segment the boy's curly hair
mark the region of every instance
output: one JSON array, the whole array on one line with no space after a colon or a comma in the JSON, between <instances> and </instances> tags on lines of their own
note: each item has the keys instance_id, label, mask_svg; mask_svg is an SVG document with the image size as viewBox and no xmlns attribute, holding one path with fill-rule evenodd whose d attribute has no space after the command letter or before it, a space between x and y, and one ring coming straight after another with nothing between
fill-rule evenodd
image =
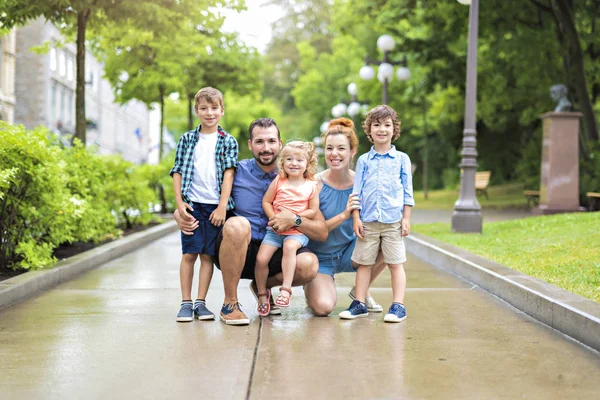
<instances>
[{"instance_id":1,"label":"boy's curly hair","mask_svg":"<svg viewBox=\"0 0 600 400\"><path fill-rule=\"evenodd\" d=\"M400 136L401 128L401 123L399 120L397 112L392 108L386 105L379 105L368 112L363 122L362 126L370 142L374 142L371 135L371 126L373 122L377 122L382 123L389 118L391 119L393 124L394 128L393 136L391 141L394 142Z\"/></svg>"},{"instance_id":2,"label":"boy's curly hair","mask_svg":"<svg viewBox=\"0 0 600 400\"><path fill-rule=\"evenodd\" d=\"M224 106L223 95L219 90L212 87L204 87L199 90L195 96L194 101L194 110L197 114L199 104L201 100L205 100L209 103L215 105L219 105L223 110Z\"/></svg>"},{"instance_id":3,"label":"boy's curly hair","mask_svg":"<svg viewBox=\"0 0 600 400\"><path fill-rule=\"evenodd\" d=\"M324 145L326 142L328 136L333 135L341 135L345 136L348 140L350 145L350 150L354 150L357 149L359 142L356 134L354 129L354 125L353 121L347 118L340 118L334 119L329 122L327 130L321 135Z\"/></svg>"},{"instance_id":4,"label":"boy's curly hair","mask_svg":"<svg viewBox=\"0 0 600 400\"><path fill-rule=\"evenodd\" d=\"M315 144L311 142L295 141L291 141L284 146L280 154L278 164L280 178L288 178L288 176L284 169L284 160L287 155L291 153L296 153L298 152L303 153L307 161L307 167L304 173L304 178L313 180L317 170L317 164L318 162Z\"/></svg>"}]
</instances>

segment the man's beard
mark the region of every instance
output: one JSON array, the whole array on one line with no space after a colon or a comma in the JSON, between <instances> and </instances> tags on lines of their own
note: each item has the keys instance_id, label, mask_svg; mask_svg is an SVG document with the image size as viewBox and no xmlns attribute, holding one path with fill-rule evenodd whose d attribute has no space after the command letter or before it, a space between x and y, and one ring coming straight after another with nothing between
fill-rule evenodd
<instances>
[{"instance_id":1,"label":"man's beard","mask_svg":"<svg viewBox=\"0 0 600 400\"><path fill-rule=\"evenodd\" d=\"M274 164L277 160L277 157L273 154L275 153L269 152L271 153L260 153L259 152L258 157L255 157L256 161L261 165L266 166L270 166ZM270 162L264 162L261 160L261 156L270 156L272 157Z\"/></svg>"}]
</instances>

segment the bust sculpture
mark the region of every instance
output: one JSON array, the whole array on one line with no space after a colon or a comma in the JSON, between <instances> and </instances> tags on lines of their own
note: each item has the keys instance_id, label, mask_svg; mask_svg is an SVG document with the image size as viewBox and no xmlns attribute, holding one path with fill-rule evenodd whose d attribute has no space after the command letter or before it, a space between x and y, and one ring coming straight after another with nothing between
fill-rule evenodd
<instances>
[{"instance_id":1,"label":"bust sculpture","mask_svg":"<svg viewBox=\"0 0 600 400\"><path fill-rule=\"evenodd\" d=\"M557 103L557 104L554 110L556 112L566 112L570 111L572 106L571 102L567 99L567 87L562 84L556 84L551 87L550 92L551 97L553 101Z\"/></svg>"}]
</instances>

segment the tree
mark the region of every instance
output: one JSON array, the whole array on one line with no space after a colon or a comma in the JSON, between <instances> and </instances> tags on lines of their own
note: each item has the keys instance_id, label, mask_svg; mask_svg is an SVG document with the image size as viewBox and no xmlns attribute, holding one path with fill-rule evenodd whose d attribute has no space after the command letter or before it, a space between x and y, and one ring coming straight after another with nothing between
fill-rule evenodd
<instances>
[{"instance_id":1,"label":"tree","mask_svg":"<svg viewBox=\"0 0 600 400\"><path fill-rule=\"evenodd\" d=\"M212 0L200 5L190 0L178 0L176 6L166 7L156 6L145 8L145 14L138 20L133 20L128 24L115 24L107 25L98 32L100 39L99 50L101 58L105 64L105 75L113 87L118 101L124 103L132 99L140 100L149 106L154 103L159 103L161 112L160 129L159 159L163 156L164 100L168 94L181 92L190 66L195 64L200 59L208 59L211 47L216 46L216 34L222 23L222 19L208 10L208 5L214 5Z\"/></svg>"},{"instance_id":2,"label":"tree","mask_svg":"<svg viewBox=\"0 0 600 400\"><path fill-rule=\"evenodd\" d=\"M141 0L134 2L127 2L123 0L30 0L26 2L18 0L0 0L0 23L3 27L8 28L25 24L31 20L42 17L56 25L65 34L76 37L76 123L74 139L78 139L85 144L86 140L85 93L85 71L86 33L89 25L100 25L108 21L120 21L136 15L139 6L154 2L172 3L177 0Z\"/></svg>"},{"instance_id":3,"label":"tree","mask_svg":"<svg viewBox=\"0 0 600 400\"><path fill-rule=\"evenodd\" d=\"M294 102L291 92L300 75L299 67L300 57L297 45L302 42L307 42L319 52L331 52L331 42L334 36L329 30L331 10L331 0L272 0L271 3L280 6L285 12L284 16L274 23L272 30L272 38L266 50L265 79L265 96L276 100L282 104L283 109L287 111L294 108Z\"/></svg>"},{"instance_id":4,"label":"tree","mask_svg":"<svg viewBox=\"0 0 600 400\"><path fill-rule=\"evenodd\" d=\"M206 86L212 86L224 93L230 91L240 95L259 93L261 89L260 72L262 68L262 63L258 53L255 49L249 48L239 41L238 34L216 33L213 41L214 45L210 46L208 50L208 55L203 57L198 54L192 64L186 67L181 93L188 101L188 131L194 128L193 102L195 95L200 88Z\"/></svg>"}]
</instances>

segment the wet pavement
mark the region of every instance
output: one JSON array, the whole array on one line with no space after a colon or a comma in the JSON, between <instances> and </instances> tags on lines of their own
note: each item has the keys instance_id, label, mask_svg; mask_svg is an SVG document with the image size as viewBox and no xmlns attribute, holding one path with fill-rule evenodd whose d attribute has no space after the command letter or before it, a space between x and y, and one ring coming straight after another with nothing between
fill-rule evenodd
<instances>
[{"instance_id":1,"label":"wet pavement","mask_svg":"<svg viewBox=\"0 0 600 400\"><path fill-rule=\"evenodd\" d=\"M453 210L425 210L417 208L413 209L411 215L411 223L416 224L435 223L440 222L447 223L451 223ZM533 216L531 210L521 209L485 209L481 211L482 218L484 223L524 218Z\"/></svg>"},{"instance_id":2,"label":"wet pavement","mask_svg":"<svg viewBox=\"0 0 600 400\"><path fill-rule=\"evenodd\" d=\"M35 297L0 311L0 399L175 399L183 396L204 399L427 399L599 399L600 355L550 328L487 293L411 256L407 262L408 288L405 302L409 317L401 324L384 324L382 314L371 314L368 318L344 322L335 316L351 303L347 295L355 277L350 273L336 277L339 300L335 312L328 318L313 317L305 305L301 288L295 288L291 307L281 315L260 319L255 312L256 302L248 289L248 281L240 281L240 300L252 323L247 327L232 327L218 321L175 323L180 299L178 269L180 250L178 234L173 234ZM386 270L375 282L372 294L386 308L391 301L389 274ZM208 307L217 314L223 298L220 272L216 270L207 299Z\"/></svg>"}]
</instances>

